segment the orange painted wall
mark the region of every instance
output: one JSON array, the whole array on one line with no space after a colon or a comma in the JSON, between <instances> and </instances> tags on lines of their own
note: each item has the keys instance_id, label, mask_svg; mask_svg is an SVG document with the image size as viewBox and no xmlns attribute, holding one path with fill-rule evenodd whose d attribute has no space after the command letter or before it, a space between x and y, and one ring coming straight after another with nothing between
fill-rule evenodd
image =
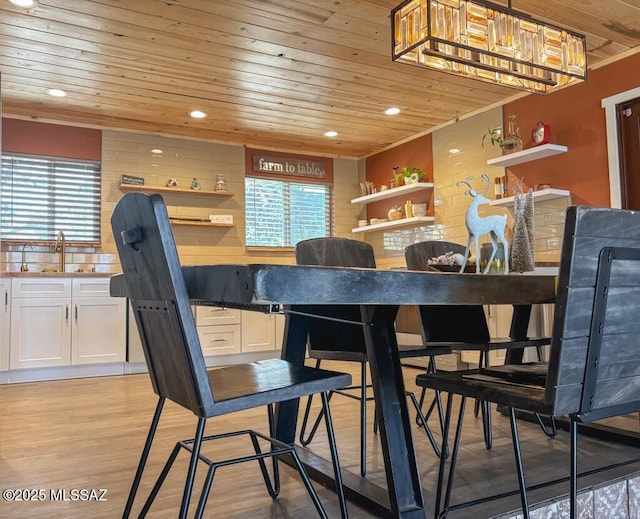
<instances>
[{"instance_id":1,"label":"orange painted wall","mask_svg":"<svg viewBox=\"0 0 640 519\"><path fill-rule=\"evenodd\" d=\"M509 168L509 177L522 177L527 188L539 183L549 183L554 187L571 191L573 204L580 204L610 207L605 113L600 103L602 99L640 86L640 78L637 73L640 68L640 53L628 58L591 72L585 82L545 96L531 95L503 106L503 115L506 129L506 119L509 114L516 114L518 125L526 147L530 146L530 131L540 119L551 126L551 142L568 146L567 153L520 165Z\"/></svg>"},{"instance_id":2,"label":"orange painted wall","mask_svg":"<svg viewBox=\"0 0 640 519\"><path fill-rule=\"evenodd\" d=\"M413 166L423 169L427 177L423 181L433 182L432 136L429 134L366 158L366 175L367 181L373 182L378 189L383 185L389 186L393 173L393 167L398 166L400 170L406 166ZM402 196L387 199L367 205L367 218L386 218L389 207L396 205L403 206L408 197L415 203L428 203L427 214L433 216L433 190L426 190L412 193L410 197Z\"/></svg>"},{"instance_id":3,"label":"orange painted wall","mask_svg":"<svg viewBox=\"0 0 640 519\"><path fill-rule=\"evenodd\" d=\"M2 151L7 152L42 155L48 156L92 160L101 160L101 150L102 132L99 130L21 120L2 118Z\"/></svg>"}]
</instances>

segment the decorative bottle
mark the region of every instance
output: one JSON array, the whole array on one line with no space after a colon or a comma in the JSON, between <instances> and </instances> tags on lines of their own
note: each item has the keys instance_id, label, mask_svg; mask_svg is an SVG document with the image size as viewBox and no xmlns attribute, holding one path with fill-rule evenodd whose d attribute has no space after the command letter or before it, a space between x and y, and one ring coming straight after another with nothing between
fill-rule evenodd
<instances>
[{"instance_id":1,"label":"decorative bottle","mask_svg":"<svg viewBox=\"0 0 640 519\"><path fill-rule=\"evenodd\" d=\"M505 153L510 153L522 150L523 142L521 137L519 134L519 130L516 125L515 114L510 114L508 117L508 127L507 132L503 139L501 146Z\"/></svg>"}]
</instances>

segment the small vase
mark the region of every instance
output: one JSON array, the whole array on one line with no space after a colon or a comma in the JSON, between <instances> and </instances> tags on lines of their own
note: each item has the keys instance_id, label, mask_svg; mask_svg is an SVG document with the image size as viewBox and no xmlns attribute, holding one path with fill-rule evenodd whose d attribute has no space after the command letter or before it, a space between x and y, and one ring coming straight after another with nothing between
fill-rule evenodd
<instances>
[{"instance_id":1,"label":"small vase","mask_svg":"<svg viewBox=\"0 0 640 519\"><path fill-rule=\"evenodd\" d=\"M506 135L504 137L501 145L502 149L505 154L523 150L522 149L523 145L522 137L519 134L519 130L516 124L515 118L516 116L512 114L508 116L508 127Z\"/></svg>"}]
</instances>

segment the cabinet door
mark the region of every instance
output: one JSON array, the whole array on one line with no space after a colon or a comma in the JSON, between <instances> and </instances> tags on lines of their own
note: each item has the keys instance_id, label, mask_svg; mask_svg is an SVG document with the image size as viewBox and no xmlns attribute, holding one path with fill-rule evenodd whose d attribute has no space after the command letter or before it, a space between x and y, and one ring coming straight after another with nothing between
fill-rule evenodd
<instances>
[{"instance_id":1,"label":"cabinet door","mask_svg":"<svg viewBox=\"0 0 640 519\"><path fill-rule=\"evenodd\" d=\"M202 349L204 355L220 355L241 353L241 331L239 323L233 325L201 326L197 327L197 331Z\"/></svg>"},{"instance_id":2,"label":"cabinet door","mask_svg":"<svg viewBox=\"0 0 640 519\"><path fill-rule=\"evenodd\" d=\"M274 350L276 348L275 339L275 316L270 314L266 314L255 312L243 311L242 316L242 353Z\"/></svg>"},{"instance_id":3,"label":"cabinet door","mask_svg":"<svg viewBox=\"0 0 640 519\"><path fill-rule=\"evenodd\" d=\"M115 362L124 362L126 349L126 302L124 298L114 298L107 296L99 296L97 297L81 297L73 299L71 359L71 364L89 364Z\"/></svg>"},{"instance_id":4,"label":"cabinet door","mask_svg":"<svg viewBox=\"0 0 640 519\"><path fill-rule=\"evenodd\" d=\"M69 298L13 298L11 304L10 369L66 365L70 364L71 312L71 302Z\"/></svg>"},{"instance_id":5,"label":"cabinet door","mask_svg":"<svg viewBox=\"0 0 640 519\"><path fill-rule=\"evenodd\" d=\"M284 335L285 321L285 316L282 314L276 314L273 316L275 319L275 342L274 346L277 351L282 349Z\"/></svg>"},{"instance_id":6,"label":"cabinet door","mask_svg":"<svg viewBox=\"0 0 640 519\"><path fill-rule=\"evenodd\" d=\"M11 281L0 279L0 297L2 297L1 303L0 328L0 371L5 371L9 369L10 332L10 309L11 287Z\"/></svg>"}]
</instances>

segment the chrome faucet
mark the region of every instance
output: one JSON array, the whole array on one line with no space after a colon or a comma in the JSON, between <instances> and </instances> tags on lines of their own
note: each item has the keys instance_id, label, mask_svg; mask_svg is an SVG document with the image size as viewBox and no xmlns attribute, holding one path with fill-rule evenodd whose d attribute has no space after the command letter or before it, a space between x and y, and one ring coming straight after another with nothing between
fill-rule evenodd
<instances>
[{"instance_id":1,"label":"chrome faucet","mask_svg":"<svg viewBox=\"0 0 640 519\"><path fill-rule=\"evenodd\" d=\"M66 247L65 240L65 236L63 231L58 231L56 241L54 252L60 252L59 272L65 272L66 261L65 256L65 251Z\"/></svg>"},{"instance_id":2,"label":"chrome faucet","mask_svg":"<svg viewBox=\"0 0 640 519\"><path fill-rule=\"evenodd\" d=\"M22 248L21 261L20 272L28 272L29 270L28 266L26 262L26 252L25 254L26 247L28 247L33 251L34 249L33 244L29 243L25 243Z\"/></svg>"}]
</instances>

